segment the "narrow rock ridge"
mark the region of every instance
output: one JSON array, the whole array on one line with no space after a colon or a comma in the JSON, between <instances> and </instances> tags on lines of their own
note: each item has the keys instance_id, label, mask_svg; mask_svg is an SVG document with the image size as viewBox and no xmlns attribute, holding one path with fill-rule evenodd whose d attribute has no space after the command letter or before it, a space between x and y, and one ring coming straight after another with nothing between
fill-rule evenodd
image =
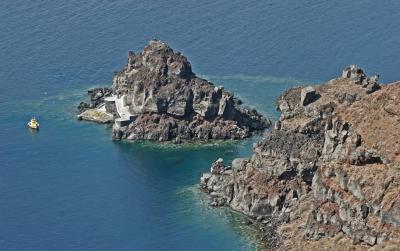
<instances>
[{"instance_id":1,"label":"narrow rock ridge","mask_svg":"<svg viewBox=\"0 0 400 251\"><path fill-rule=\"evenodd\" d=\"M139 53L129 52L127 64L123 70L116 72L113 81L111 93L103 94L98 90L90 92L92 104L81 103L78 109L82 112L87 109L97 109L101 102L105 103L106 113L114 115L113 138L117 139L161 141L171 141L178 143L197 140L202 141L208 141L214 139L242 139L250 136L253 131L260 131L272 125L269 119L265 118L254 109L248 109L241 106L242 102L230 92L225 90L223 86L216 86L212 83L196 76L192 71L191 65L185 56L178 52L174 52L168 45L158 40L153 40Z\"/></svg>"},{"instance_id":2,"label":"narrow rock ridge","mask_svg":"<svg viewBox=\"0 0 400 251\"><path fill-rule=\"evenodd\" d=\"M264 139L253 146L253 155L249 158L236 159L229 165L225 165L221 158L212 164L210 172L201 176L200 187L210 195L210 204L214 206L227 206L244 213L256 219L275 218L280 222L277 231L280 245L271 247L283 250L349 249L360 250L377 250L400 247L400 130L400 83L385 85L378 84L378 76L369 77L357 66L353 65L344 69L341 77L313 87L298 87L287 90L278 98L277 109L282 113L273 130L266 132Z\"/></svg>"}]
</instances>

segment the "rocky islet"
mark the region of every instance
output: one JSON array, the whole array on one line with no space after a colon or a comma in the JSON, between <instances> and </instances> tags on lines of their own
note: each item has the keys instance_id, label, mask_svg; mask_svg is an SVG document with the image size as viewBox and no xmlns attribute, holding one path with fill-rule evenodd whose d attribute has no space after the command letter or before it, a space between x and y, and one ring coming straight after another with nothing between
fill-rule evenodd
<instances>
[{"instance_id":1,"label":"rocky islet","mask_svg":"<svg viewBox=\"0 0 400 251\"><path fill-rule=\"evenodd\" d=\"M88 91L91 98L91 104L82 102L77 109L81 112L80 118L90 120L96 120L96 118L85 116L88 109L97 109L97 114L100 106L105 106L103 112L113 116L113 139L124 139L135 141L141 140L156 141L169 141L177 143L189 141L202 141L232 139L242 139L250 136L252 132L259 131L269 127L272 122L253 109L244 108L241 101L221 86L216 86L212 83L195 75L192 71L191 65L187 58L179 52L175 52L164 42L157 40L153 40L139 53L129 52L127 64L124 69L115 73L111 89L105 88L100 88Z\"/></svg>"}]
</instances>

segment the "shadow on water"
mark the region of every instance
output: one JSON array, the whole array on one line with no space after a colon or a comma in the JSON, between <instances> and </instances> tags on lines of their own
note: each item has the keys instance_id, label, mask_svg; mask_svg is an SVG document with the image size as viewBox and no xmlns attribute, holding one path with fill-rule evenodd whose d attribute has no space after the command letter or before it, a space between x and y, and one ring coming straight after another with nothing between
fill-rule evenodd
<instances>
[{"instance_id":1,"label":"shadow on water","mask_svg":"<svg viewBox=\"0 0 400 251\"><path fill-rule=\"evenodd\" d=\"M245 149L251 147L251 143L256 139L250 139L243 142L237 141L226 143L200 145L196 144L177 145L152 143L113 142L123 166L129 170L131 181L145 189L146 199L146 209L151 212L153 219L157 219L161 215L160 208L163 216L156 220L154 224L173 224L165 221L164 217L170 217L174 219L175 229L183 228L187 231L194 229L201 231L206 231L212 234L223 226L236 232L244 241L246 249L260 249L261 245L256 238L256 232L254 227L242 224L246 216L226 208L213 208L208 205L208 196L199 190L198 184L202 173L208 171L210 164L217 158L222 157L228 162L241 155L250 156Z\"/></svg>"},{"instance_id":2,"label":"shadow on water","mask_svg":"<svg viewBox=\"0 0 400 251\"><path fill-rule=\"evenodd\" d=\"M37 137L39 134L39 130L35 129L34 129L27 127L27 129L30 133L30 134L32 137L33 138Z\"/></svg>"},{"instance_id":3,"label":"shadow on water","mask_svg":"<svg viewBox=\"0 0 400 251\"><path fill-rule=\"evenodd\" d=\"M237 156L241 148L245 147L239 142L199 145L193 144L181 145L177 146L169 143L162 144L149 142L135 143L124 141L114 141L113 144L121 159L132 168L143 167L141 170L131 170L134 171L144 173L150 176L159 175L160 179L169 180L178 184L185 179L189 184L197 183L201 173L208 170L210 163L220 157L230 161Z\"/></svg>"}]
</instances>

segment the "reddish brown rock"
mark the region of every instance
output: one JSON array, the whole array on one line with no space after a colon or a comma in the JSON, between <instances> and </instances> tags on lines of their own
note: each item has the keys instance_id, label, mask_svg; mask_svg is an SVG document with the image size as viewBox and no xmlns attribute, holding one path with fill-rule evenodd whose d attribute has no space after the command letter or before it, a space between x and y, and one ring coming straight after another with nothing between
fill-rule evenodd
<instances>
[{"instance_id":1,"label":"reddish brown rock","mask_svg":"<svg viewBox=\"0 0 400 251\"><path fill-rule=\"evenodd\" d=\"M231 169L228 164L221 172L212 174L206 173L201 180L201 188L212 195L211 200L216 206L225 205L258 219L269 217L275 219L279 226L277 230L280 250L378 250L396 247L400 244L400 179L399 136L400 120L397 114L397 102L400 98L400 82L381 86L375 77L370 78L358 67L352 66L345 69L342 77L317 86L312 89L293 88L280 95L276 106L282 114L277 127L266 134L264 138L254 146L252 156L249 161L234 160ZM312 96L318 94L318 98L304 104L307 95ZM268 246L270 236L264 241Z\"/></svg>"},{"instance_id":2,"label":"reddish brown rock","mask_svg":"<svg viewBox=\"0 0 400 251\"><path fill-rule=\"evenodd\" d=\"M112 97L108 99L102 99L106 104L107 112L114 114L115 118L113 129L113 139L164 141L171 141L178 143L185 141L207 141L215 139L242 139L250 136L252 132L260 131L270 126L271 122L256 111L242 107L240 100L234 98L233 94L222 87L218 87L206 80L198 77L193 73L191 65L185 56L178 52L174 52L168 45L158 40L153 40L139 53L130 52L128 56L128 62L124 69L115 73L112 86ZM85 109L87 105L81 104L81 110Z\"/></svg>"}]
</instances>

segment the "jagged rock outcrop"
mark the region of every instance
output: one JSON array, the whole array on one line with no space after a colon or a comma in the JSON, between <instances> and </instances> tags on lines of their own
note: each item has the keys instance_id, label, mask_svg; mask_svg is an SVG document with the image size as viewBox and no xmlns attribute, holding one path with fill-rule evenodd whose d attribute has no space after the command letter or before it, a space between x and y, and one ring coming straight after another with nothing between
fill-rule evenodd
<instances>
[{"instance_id":1,"label":"jagged rock outcrop","mask_svg":"<svg viewBox=\"0 0 400 251\"><path fill-rule=\"evenodd\" d=\"M343 70L342 77L342 78L346 78L351 80L352 81L356 84L360 85L364 88L365 88L367 94L368 94L380 89L379 80L379 75L375 75L371 77L367 77L363 70L361 69L356 65L351 65Z\"/></svg>"},{"instance_id":2,"label":"jagged rock outcrop","mask_svg":"<svg viewBox=\"0 0 400 251\"><path fill-rule=\"evenodd\" d=\"M84 102L80 102L80 103L77 108L79 113L82 113L87 110L97 108L103 104L104 104L104 99L112 95L112 91L111 88L105 88L96 88L88 90L88 94L90 97L90 102L88 103Z\"/></svg>"},{"instance_id":3,"label":"jagged rock outcrop","mask_svg":"<svg viewBox=\"0 0 400 251\"><path fill-rule=\"evenodd\" d=\"M227 91L221 86L216 86L212 83L196 76L192 71L191 65L185 56L178 52L174 52L168 45L158 40L153 40L139 53L129 52L127 64L123 70L115 73L112 86L112 99L105 99L107 112L115 114L115 122L113 128L113 138L118 139L164 141L172 141L178 143L191 140L232 139L241 139L247 137L254 131L260 131L270 126L271 122L253 109L241 108L241 101L234 97L233 93Z\"/></svg>"},{"instance_id":4,"label":"jagged rock outcrop","mask_svg":"<svg viewBox=\"0 0 400 251\"><path fill-rule=\"evenodd\" d=\"M263 140L254 145L252 158L244 158L234 160L231 165L225 165L221 159L212 165L212 172L203 174L199 186L210 194L212 206L228 206L257 219L272 217L281 221L278 230L281 250L307 250L340 248L346 250L382 249L400 244L400 153L399 134L400 118L397 113L400 96L400 83L380 85L376 77L368 78L362 70L355 66L344 69L342 77L314 87L298 87L287 90L278 98L277 109L281 112L281 116L274 129L267 132Z\"/></svg>"},{"instance_id":5,"label":"jagged rock outcrop","mask_svg":"<svg viewBox=\"0 0 400 251\"><path fill-rule=\"evenodd\" d=\"M90 102L88 103L84 102L80 102L77 108L79 112L77 116L78 120L82 120L91 121L99 123L111 123L114 119L113 112L107 111L107 106L105 103L105 99L112 96L112 90L109 88L96 88L88 90L88 94L90 97Z\"/></svg>"}]
</instances>

